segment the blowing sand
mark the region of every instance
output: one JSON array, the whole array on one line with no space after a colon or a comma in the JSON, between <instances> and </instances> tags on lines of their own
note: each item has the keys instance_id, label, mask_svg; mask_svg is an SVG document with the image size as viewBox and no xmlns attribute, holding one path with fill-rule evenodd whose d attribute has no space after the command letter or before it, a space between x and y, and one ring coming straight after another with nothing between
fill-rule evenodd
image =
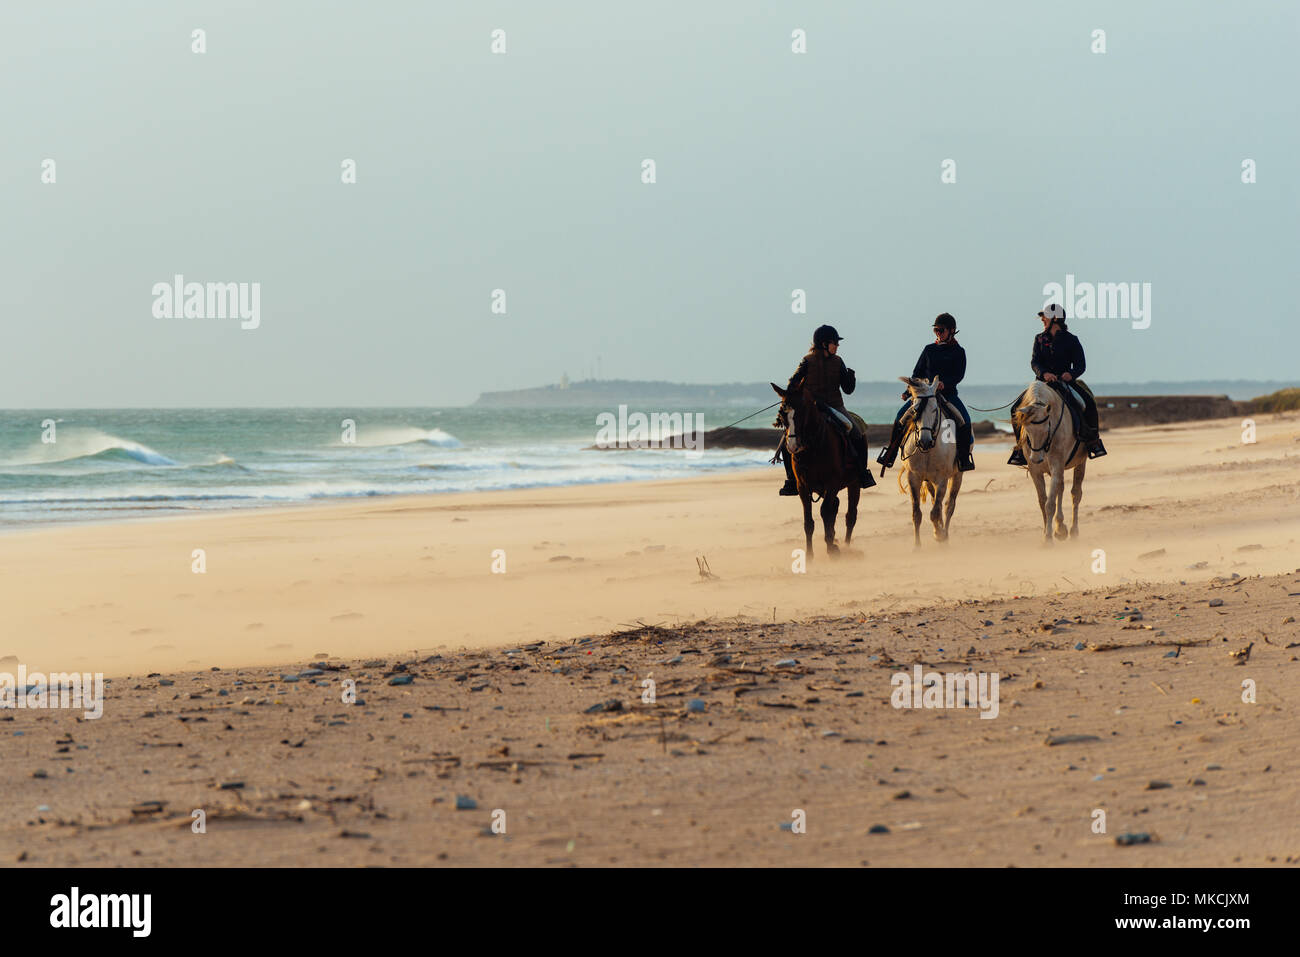
<instances>
[{"instance_id":1,"label":"blowing sand","mask_svg":"<svg viewBox=\"0 0 1300 957\"><path fill-rule=\"evenodd\" d=\"M1295 734L1300 603L1300 417L1260 416L1257 443L1243 445L1239 420L1107 432L1111 455L1090 465L1078 539L1045 547L1031 483L998 452L981 450L957 505L951 542L912 549L910 507L890 477L864 496L852 548L830 561L818 536L808 573L791 573L791 550L803 546L798 501L776 497L780 471L671 482L434 497L23 532L0 537L7 596L2 669L101 671L113 677L101 720L66 711L7 711L0 728L6 770L0 826L16 858L35 864L920 864L1261 864L1300 861ZM938 672L983 671L1001 675L999 714L890 707L891 676L919 665ZM796 808L806 811L807 834L781 830ZM343 679L355 680L363 705L341 703ZM506 834L483 833L495 809L505 811ZM1115 835L1147 833L1150 843L1118 848ZM190 832L192 810L206 810L207 834ZM656 681L657 704L641 704L643 679ZM1074 733L1097 739L1047 746L1046 739ZM1091 831L1096 809L1108 812L1105 834ZM206 573L193 573L194 549L205 550ZM1244 678L1254 682L1256 702L1242 702ZM504 550L505 574L492 573L496 549ZM611 699L619 710L584 712Z\"/></svg>"}]
</instances>

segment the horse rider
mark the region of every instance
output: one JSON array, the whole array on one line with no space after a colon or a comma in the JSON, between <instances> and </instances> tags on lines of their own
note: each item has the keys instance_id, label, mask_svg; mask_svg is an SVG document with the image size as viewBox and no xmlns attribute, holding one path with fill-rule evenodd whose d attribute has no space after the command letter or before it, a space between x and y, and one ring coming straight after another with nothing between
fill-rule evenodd
<instances>
[{"instance_id":1,"label":"horse rider","mask_svg":"<svg viewBox=\"0 0 1300 957\"><path fill-rule=\"evenodd\" d=\"M934 342L925 346L913 370L912 378L939 379L937 389L944 399L961 413L962 420L956 434L958 467L961 472L975 469L972 453L973 435L969 415L957 392L966 370L966 353L955 337L957 331L955 318L948 312L936 317L933 324ZM902 395L905 402L896 415L889 443L876 459L883 469L894 466L897 452L904 438L903 417L911 407L910 393L905 391Z\"/></svg>"},{"instance_id":2,"label":"horse rider","mask_svg":"<svg viewBox=\"0 0 1300 957\"><path fill-rule=\"evenodd\" d=\"M807 388L816 400L833 411L833 417L848 433L861 488L869 488L876 484L869 467L866 437L861 420L846 411L841 392L852 394L856 387L856 375L837 354L839 342L843 341L833 326L823 325L815 329L812 345L789 380L786 391ZM783 459L787 478L779 494L785 496L798 495L798 489L783 435L776 454ZM786 423L778 416L775 426L783 427Z\"/></svg>"},{"instance_id":3,"label":"horse rider","mask_svg":"<svg viewBox=\"0 0 1300 957\"><path fill-rule=\"evenodd\" d=\"M1037 378L1053 386L1083 412L1080 441L1086 446L1090 460L1107 454L1099 435L1099 417L1095 398L1091 390L1080 379L1086 368L1084 351L1080 340L1067 329L1065 309L1054 302L1038 313L1045 330L1034 338L1031 367ZM1016 444L1007 464L1023 466L1027 464L1020 446L1020 427L1014 414L1024 397L1023 393L1010 408Z\"/></svg>"}]
</instances>

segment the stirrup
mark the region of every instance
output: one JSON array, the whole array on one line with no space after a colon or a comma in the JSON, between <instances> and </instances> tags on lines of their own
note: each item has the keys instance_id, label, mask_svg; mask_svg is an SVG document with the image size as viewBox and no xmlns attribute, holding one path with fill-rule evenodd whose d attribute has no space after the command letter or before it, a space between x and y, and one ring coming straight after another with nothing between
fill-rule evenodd
<instances>
[{"instance_id":1,"label":"stirrup","mask_svg":"<svg viewBox=\"0 0 1300 957\"><path fill-rule=\"evenodd\" d=\"M1088 458L1092 459L1104 456L1108 453L1100 439L1098 439L1088 447Z\"/></svg>"},{"instance_id":2,"label":"stirrup","mask_svg":"<svg viewBox=\"0 0 1300 957\"><path fill-rule=\"evenodd\" d=\"M1028 464L1021 449L1018 445L1013 451L1007 462L1008 465L1021 466L1027 466Z\"/></svg>"},{"instance_id":3,"label":"stirrup","mask_svg":"<svg viewBox=\"0 0 1300 957\"><path fill-rule=\"evenodd\" d=\"M963 456L958 456L958 469L963 472L970 471L975 469L975 465L972 453L968 452Z\"/></svg>"},{"instance_id":4,"label":"stirrup","mask_svg":"<svg viewBox=\"0 0 1300 957\"><path fill-rule=\"evenodd\" d=\"M799 494L797 484L793 482L787 481L779 491L779 496L796 496Z\"/></svg>"},{"instance_id":5,"label":"stirrup","mask_svg":"<svg viewBox=\"0 0 1300 957\"><path fill-rule=\"evenodd\" d=\"M874 487L877 483L869 467L865 466L859 479L860 483L860 488L864 489Z\"/></svg>"}]
</instances>

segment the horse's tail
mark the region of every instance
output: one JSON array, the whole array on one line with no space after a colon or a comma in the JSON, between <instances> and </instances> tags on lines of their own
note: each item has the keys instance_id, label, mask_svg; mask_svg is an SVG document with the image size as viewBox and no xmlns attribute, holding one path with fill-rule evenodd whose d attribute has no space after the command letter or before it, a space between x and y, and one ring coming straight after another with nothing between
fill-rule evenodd
<instances>
[{"instance_id":1,"label":"horse's tail","mask_svg":"<svg viewBox=\"0 0 1300 957\"><path fill-rule=\"evenodd\" d=\"M920 485L919 501L923 504L927 501L927 495L932 493L932 486L930 482L921 480ZM900 494L908 494L908 488L904 486L903 478L906 470L900 470L897 479Z\"/></svg>"}]
</instances>

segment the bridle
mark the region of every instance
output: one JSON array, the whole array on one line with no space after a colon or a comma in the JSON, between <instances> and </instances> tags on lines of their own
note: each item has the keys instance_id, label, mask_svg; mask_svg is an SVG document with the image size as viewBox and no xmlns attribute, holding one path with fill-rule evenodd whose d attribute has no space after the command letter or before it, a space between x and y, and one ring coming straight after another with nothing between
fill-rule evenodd
<instances>
[{"instance_id":1,"label":"bridle","mask_svg":"<svg viewBox=\"0 0 1300 957\"><path fill-rule=\"evenodd\" d=\"M800 411L808 408L808 404L803 404L797 409L787 401L783 402L779 413L786 422L785 430L787 451L792 455L800 454L814 450L819 443L811 441L801 441L796 430L795 418ZM805 415L809 433L814 431L813 423L820 418L820 409L815 400L810 400L812 415ZM791 450L791 439L794 443L797 449Z\"/></svg>"},{"instance_id":2,"label":"bridle","mask_svg":"<svg viewBox=\"0 0 1300 957\"><path fill-rule=\"evenodd\" d=\"M828 424L826 423L819 404L815 399L808 398L798 409L789 404L788 399L783 401L777 415L786 420L785 437L787 454L793 458L815 450L819 443L813 442L802 442L795 430L795 420L799 412L810 409L812 414L804 413L809 432L814 432L814 436L824 436ZM813 491L811 500L814 504L822 500L817 493ZM819 430L815 424L818 420L822 422ZM795 449L790 448L793 439Z\"/></svg>"},{"instance_id":3,"label":"bridle","mask_svg":"<svg viewBox=\"0 0 1300 957\"><path fill-rule=\"evenodd\" d=\"M1025 440L1031 452L1036 453L1044 452L1050 447L1055 434L1064 418L1065 404L1069 400L1064 396L1059 396L1061 403L1061 408L1056 423L1049 428L1046 439L1041 447L1035 447L1029 435L1025 433ZM1042 419L1036 420L1026 420L1026 424L1042 425L1050 421L1050 409Z\"/></svg>"},{"instance_id":4,"label":"bridle","mask_svg":"<svg viewBox=\"0 0 1300 957\"><path fill-rule=\"evenodd\" d=\"M918 452L922 454L927 454L937 448L938 443L934 441L934 436L937 426L923 425L920 419L926 407L926 403L937 398L934 394L924 396L916 397L916 403L909 415L912 424L916 426L915 430L918 434L927 432L931 433L931 442L929 448L922 448L919 438L913 445L911 454L907 453L905 443L901 460L905 461ZM937 420L942 422L942 415L938 415Z\"/></svg>"}]
</instances>

